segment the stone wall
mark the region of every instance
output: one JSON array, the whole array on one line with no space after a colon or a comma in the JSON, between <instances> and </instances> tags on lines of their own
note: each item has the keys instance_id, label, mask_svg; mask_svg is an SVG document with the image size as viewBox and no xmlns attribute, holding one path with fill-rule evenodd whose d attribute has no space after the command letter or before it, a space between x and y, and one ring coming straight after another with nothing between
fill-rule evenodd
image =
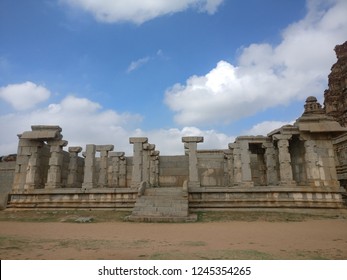
<instances>
[{"instance_id":1,"label":"stone wall","mask_svg":"<svg viewBox=\"0 0 347 280\"><path fill-rule=\"evenodd\" d=\"M338 179L342 187L343 186L347 191L347 134L344 134L339 137L335 138L333 142L334 144L335 157L336 165L336 170Z\"/></svg>"},{"instance_id":2,"label":"stone wall","mask_svg":"<svg viewBox=\"0 0 347 280\"><path fill-rule=\"evenodd\" d=\"M188 180L189 170L188 156L159 156L159 187L182 187L184 182L184 181Z\"/></svg>"},{"instance_id":3,"label":"stone wall","mask_svg":"<svg viewBox=\"0 0 347 280\"><path fill-rule=\"evenodd\" d=\"M8 162L0 162L0 209L2 209L6 208L7 201L8 195L11 191L13 182L15 166L15 161L10 161Z\"/></svg>"}]
</instances>

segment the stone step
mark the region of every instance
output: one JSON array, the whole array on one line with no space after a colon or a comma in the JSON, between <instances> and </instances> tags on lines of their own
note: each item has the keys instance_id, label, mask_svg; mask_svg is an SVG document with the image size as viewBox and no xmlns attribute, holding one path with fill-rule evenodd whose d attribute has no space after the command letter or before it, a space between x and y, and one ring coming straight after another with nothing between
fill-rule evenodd
<instances>
[{"instance_id":1,"label":"stone step","mask_svg":"<svg viewBox=\"0 0 347 280\"><path fill-rule=\"evenodd\" d=\"M132 213L126 220L133 221L137 221L166 222L196 220L189 216L188 198L186 194L182 188L174 187L170 187L166 188L147 188L143 196L138 197L134 207Z\"/></svg>"}]
</instances>

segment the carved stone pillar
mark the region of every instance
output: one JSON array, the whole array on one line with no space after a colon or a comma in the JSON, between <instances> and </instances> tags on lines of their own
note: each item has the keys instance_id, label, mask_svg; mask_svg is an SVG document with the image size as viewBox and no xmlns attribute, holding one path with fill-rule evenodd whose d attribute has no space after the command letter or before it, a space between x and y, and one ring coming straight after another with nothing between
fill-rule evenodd
<instances>
[{"instance_id":1,"label":"carved stone pillar","mask_svg":"<svg viewBox=\"0 0 347 280\"><path fill-rule=\"evenodd\" d=\"M314 140L307 140L304 142L305 152L305 158L306 168L307 180L310 186L320 186L321 180L320 172L319 167L320 164L318 156L315 150L316 148L316 144Z\"/></svg>"},{"instance_id":2,"label":"carved stone pillar","mask_svg":"<svg viewBox=\"0 0 347 280\"><path fill-rule=\"evenodd\" d=\"M278 155L279 159L280 179L280 185L285 186L294 186L297 184L296 183L293 179L293 175L291 163L291 156L289 152L289 139L293 136L291 135L274 134L273 137L274 140L278 140Z\"/></svg>"},{"instance_id":3,"label":"carved stone pillar","mask_svg":"<svg viewBox=\"0 0 347 280\"><path fill-rule=\"evenodd\" d=\"M131 187L139 187L141 182L143 181L143 144L148 142L148 138L144 137L131 137L130 139L129 137L129 142L134 145L133 148L133 163L132 178Z\"/></svg>"},{"instance_id":4,"label":"carved stone pillar","mask_svg":"<svg viewBox=\"0 0 347 280\"><path fill-rule=\"evenodd\" d=\"M97 145L96 147L96 151L99 152L100 152L100 166L98 182L98 187L107 187L108 183L107 184L108 178L108 153L114 149L114 145Z\"/></svg>"},{"instance_id":5,"label":"carved stone pillar","mask_svg":"<svg viewBox=\"0 0 347 280\"><path fill-rule=\"evenodd\" d=\"M120 156L122 157L119 157L119 186L122 187L127 187L127 162L125 157L124 156Z\"/></svg>"},{"instance_id":6,"label":"carved stone pillar","mask_svg":"<svg viewBox=\"0 0 347 280\"><path fill-rule=\"evenodd\" d=\"M111 166L109 166L109 168L108 185L111 187L120 187L120 166L121 158L124 157L124 152L111 152L110 151L109 156L111 159Z\"/></svg>"},{"instance_id":7,"label":"carved stone pillar","mask_svg":"<svg viewBox=\"0 0 347 280\"><path fill-rule=\"evenodd\" d=\"M67 141L63 140L56 140L52 141L49 141L48 144L50 145L50 149L51 155L49 161L49 166L47 180L45 187L46 188L50 189L51 188L60 188L61 186L62 175L63 159L63 147L67 145L68 143Z\"/></svg>"},{"instance_id":8,"label":"carved stone pillar","mask_svg":"<svg viewBox=\"0 0 347 280\"><path fill-rule=\"evenodd\" d=\"M26 182L27 172L29 160L32 153L30 150L30 146L32 145L30 140L25 139L21 139L21 134L18 135L19 141L18 146L16 163L14 175L14 179L12 189L14 191L18 191L23 190Z\"/></svg>"},{"instance_id":9,"label":"carved stone pillar","mask_svg":"<svg viewBox=\"0 0 347 280\"><path fill-rule=\"evenodd\" d=\"M142 169L143 167L142 176L143 176L142 181L150 182L150 158L151 152L155 149L155 145L154 144L144 143L143 146L143 164Z\"/></svg>"},{"instance_id":10,"label":"carved stone pillar","mask_svg":"<svg viewBox=\"0 0 347 280\"><path fill-rule=\"evenodd\" d=\"M234 170L233 161L233 151L229 149L224 151L224 186L233 186L234 182L233 181L233 168Z\"/></svg>"},{"instance_id":11,"label":"carved stone pillar","mask_svg":"<svg viewBox=\"0 0 347 280\"><path fill-rule=\"evenodd\" d=\"M68 150L70 154L69 169L68 177L67 182L67 187L73 188L77 187L78 175L78 152L79 154L82 150L82 147L76 146L78 147L69 147Z\"/></svg>"},{"instance_id":12,"label":"carved stone pillar","mask_svg":"<svg viewBox=\"0 0 347 280\"><path fill-rule=\"evenodd\" d=\"M229 146L229 150L230 148L233 152L233 182L234 186L241 186L242 180L242 166L241 155L241 151L239 143L230 143Z\"/></svg>"},{"instance_id":13,"label":"carved stone pillar","mask_svg":"<svg viewBox=\"0 0 347 280\"><path fill-rule=\"evenodd\" d=\"M278 180L278 176L276 160L276 151L274 146L273 143L264 143L262 148L265 148L265 158L267 173L266 175L267 179L267 185L272 186L278 185L279 181Z\"/></svg>"},{"instance_id":14,"label":"carved stone pillar","mask_svg":"<svg viewBox=\"0 0 347 280\"><path fill-rule=\"evenodd\" d=\"M30 148L32 152L31 152L27 166L26 173L25 183L24 188L25 190L29 190L36 189L42 187L42 181L40 169L41 162L39 150L41 146L35 146L37 147L32 147Z\"/></svg>"},{"instance_id":15,"label":"carved stone pillar","mask_svg":"<svg viewBox=\"0 0 347 280\"><path fill-rule=\"evenodd\" d=\"M254 186L254 182L252 181L251 162L250 156L249 145L248 141L243 141L241 140L239 144L240 144L241 159L242 169L242 181L241 185L247 187L252 187Z\"/></svg>"},{"instance_id":16,"label":"carved stone pillar","mask_svg":"<svg viewBox=\"0 0 347 280\"><path fill-rule=\"evenodd\" d=\"M197 143L203 142L204 138L202 137L182 137L182 142L184 142L189 154L189 174L188 187L200 187L200 181L198 173L198 169L197 150Z\"/></svg>"},{"instance_id":17,"label":"carved stone pillar","mask_svg":"<svg viewBox=\"0 0 347 280\"><path fill-rule=\"evenodd\" d=\"M159 151L153 151L151 152L150 161L150 184L153 186L158 186L159 184Z\"/></svg>"},{"instance_id":18,"label":"carved stone pillar","mask_svg":"<svg viewBox=\"0 0 347 280\"><path fill-rule=\"evenodd\" d=\"M89 189L94 187L95 179L95 160L96 146L93 144L89 144L87 145L86 146L86 150L83 154L85 157L84 174L84 178L82 186L84 188Z\"/></svg>"}]
</instances>

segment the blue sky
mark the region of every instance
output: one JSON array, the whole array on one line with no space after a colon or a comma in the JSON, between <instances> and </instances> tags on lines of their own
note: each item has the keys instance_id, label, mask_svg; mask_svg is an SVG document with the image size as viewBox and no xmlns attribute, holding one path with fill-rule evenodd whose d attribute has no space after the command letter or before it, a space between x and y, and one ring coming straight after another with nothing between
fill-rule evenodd
<instances>
[{"instance_id":1,"label":"blue sky","mask_svg":"<svg viewBox=\"0 0 347 280\"><path fill-rule=\"evenodd\" d=\"M17 134L30 129L31 124L53 124L62 126L64 138L69 141L69 146L78 145L84 147L89 143L115 145L115 150L131 154L132 147L128 142L129 137L146 135L162 154L183 153L182 135L203 135L206 143L198 145L202 148L225 148L237 136L247 134L266 134L275 128L293 121L301 115L305 98L313 94L322 102L331 66L336 60L334 46L347 40L347 1L341 0L280 1L276 0L183 0L179 1L101 0L38 0L34 1L18 0L0 0L0 127L3 133L0 139L0 155L16 152Z\"/></svg>"}]
</instances>

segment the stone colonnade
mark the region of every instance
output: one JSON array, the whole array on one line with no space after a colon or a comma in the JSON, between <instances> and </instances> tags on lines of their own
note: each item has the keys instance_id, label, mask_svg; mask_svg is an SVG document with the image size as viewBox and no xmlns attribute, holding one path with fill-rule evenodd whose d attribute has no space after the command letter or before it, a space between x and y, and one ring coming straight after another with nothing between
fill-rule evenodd
<instances>
[{"instance_id":1,"label":"stone colonnade","mask_svg":"<svg viewBox=\"0 0 347 280\"><path fill-rule=\"evenodd\" d=\"M339 187L337 175L333 142L332 138L347 132L347 130L323 114L319 106L315 106L316 100L310 96L307 102L312 105L305 107L305 113L292 125L284 126L270 133L266 136L247 136L237 137L234 143L230 143L227 150L214 150L213 158L204 151L204 157L197 149L197 144L203 142L204 138L200 136L181 137L187 155L188 169L183 171L176 167L176 173L172 175L170 169L165 169L165 176L179 176L180 180L186 180L188 187L197 187L206 186L247 188L257 186L271 186L294 187L298 186L321 187ZM155 150L155 145L148 143L148 137L132 137L128 139L133 146L133 157L125 157L124 152L113 152L114 145L100 145L88 144L82 154L84 158L77 156L83 149L79 147L69 147L67 152L62 149L68 144L61 134L62 129L58 126L32 126L32 131L27 131L19 135L19 140L13 187L13 191L30 191L36 189L80 188L84 189L128 187L138 188L143 181L147 182L151 186L160 186L161 173L159 151ZM209 180L213 173L218 179ZM101 155L96 157L97 152Z\"/></svg>"}]
</instances>

